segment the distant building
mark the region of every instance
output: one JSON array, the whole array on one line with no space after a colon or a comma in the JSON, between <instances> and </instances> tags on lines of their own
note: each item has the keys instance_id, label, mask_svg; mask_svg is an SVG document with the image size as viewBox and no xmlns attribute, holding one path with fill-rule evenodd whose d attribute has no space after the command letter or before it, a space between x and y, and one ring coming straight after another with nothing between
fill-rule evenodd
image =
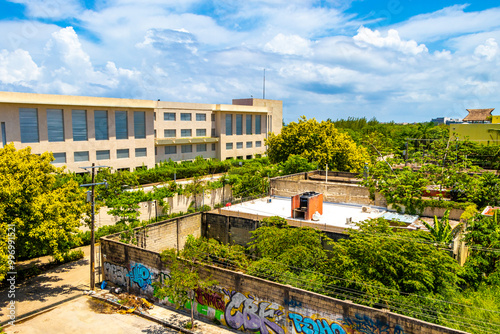
<instances>
[{"instance_id":1,"label":"distant building","mask_svg":"<svg viewBox=\"0 0 500 334\"><path fill-rule=\"evenodd\" d=\"M282 125L282 101L263 99L234 99L231 104L214 104L186 103L131 99L37 94L8 92L0 92L0 148L12 142L18 150L29 146L34 154L52 152L55 158L54 165L59 166L66 165L70 171L82 172L81 167L89 166L91 162L111 167L117 170L128 170L145 166L152 169L156 163L170 159L174 161L191 160L196 157L225 159L232 158L249 159L266 153L264 140L270 132L280 133Z\"/></svg>"},{"instance_id":2,"label":"distant building","mask_svg":"<svg viewBox=\"0 0 500 334\"><path fill-rule=\"evenodd\" d=\"M494 109L495 108L491 108L489 109L468 109L466 110L470 113L463 119L463 122L472 123L491 123L492 116L491 114Z\"/></svg>"},{"instance_id":3,"label":"distant building","mask_svg":"<svg viewBox=\"0 0 500 334\"><path fill-rule=\"evenodd\" d=\"M455 119L447 117L439 117L431 120L435 125L444 124L446 125L451 124L457 124L462 123L462 120L460 119Z\"/></svg>"}]
</instances>

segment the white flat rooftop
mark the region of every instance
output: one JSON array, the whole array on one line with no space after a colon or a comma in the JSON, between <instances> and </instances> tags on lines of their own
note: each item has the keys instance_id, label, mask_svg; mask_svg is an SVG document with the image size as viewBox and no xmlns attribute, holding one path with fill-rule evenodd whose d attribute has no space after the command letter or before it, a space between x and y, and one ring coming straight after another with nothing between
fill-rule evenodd
<instances>
[{"instance_id":1,"label":"white flat rooftop","mask_svg":"<svg viewBox=\"0 0 500 334\"><path fill-rule=\"evenodd\" d=\"M323 215L320 216L319 221L306 220L299 218L291 218L291 198L287 197L279 197L273 196L240 203L228 207L224 207L222 210L252 214L263 216L279 216L286 219L300 221L344 228L358 228L348 223L348 219L351 218L352 223L359 222L369 219L379 218L386 212L386 208L380 207L370 206L372 212L362 212L362 205L352 204L347 204L323 202Z\"/></svg>"}]
</instances>

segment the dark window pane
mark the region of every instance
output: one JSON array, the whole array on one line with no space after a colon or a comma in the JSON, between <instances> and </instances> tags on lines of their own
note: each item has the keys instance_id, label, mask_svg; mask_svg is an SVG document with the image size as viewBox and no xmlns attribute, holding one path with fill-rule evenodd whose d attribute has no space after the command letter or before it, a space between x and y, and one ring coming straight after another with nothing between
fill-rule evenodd
<instances>
[{"instance_id":1,"label":"dark window pane","mask_svg":"<svg viewBox=\"0 0 500 334\"><path fill-rule=\"evenodd\" d=\"M176 114L174 113L164 113L164 121L175 121L176 119Z\"/></svg>"},{"instance_id":2,"label":"dark window pane","mask_svg":"<svg viewBox=\"0 0 500 334\"><path fill-rule=\"evenodd\" d=\"M146 138L145 114L145 112L140 112L136 111L135 113L134 111L134 135L136 139L141 139Z\"/></svg>"},{"instance_id":3,"label":"dark window pane","mask_svg":"<svg viewBox=\"0 0 500 334\"><path fill-rule=\"evenodd\" d=\"M110 150L100 150L96 151L96 160L106 160L110 159Z\"/></svg>"},{"instance_id":4,"label":"dark window pane","mask_svg":"<svg viewBox=\"0 0 500 334\"><path fill-rule=\"evenodd\" d=\"M94 111L95 133L95 139L98 140L107 140L109 139L108 132L108 114L106 110L96 110Z\"/></svg>"},{"instance_id":5,"label":"dark window pane","mask_svg":"<svg viewBox=\"0 0 500 334\"><path fill-rule=\"evenodd\" d=\"M47 109L47 119L48 141L51 142L60 142L64 141L64 128L63 109Z\"/></svg>"},{"instance_id":6,"label":"dark window pane","mask_svg":"<svg viewBox=\"0 0 500 334\"><path fill-rule=\"evenodd\" d=\"M196 136L199 137L205 137L206 135L206 129L196 129Z\"/></svg>"},{"instance_id":7,"label":"dark window pane","mask_svg":"<svg viewBox=\"0 0 500 334\"><path fill-rule=\"evenodd\" d=\"M21 143L34 143L39 142L38 121L38 114L36 108L20 108L19 113L20 117L20 121Z\"/></svg>"},{"instance_id":8,"label":"dark window pane","mask_svg":"<svg viewBox=\"0 0 500 334\"><path fill-rule=\"evenodd\" d=\"M236 115L236 135L242 135L243 133L243 119L242 115Z\"/></svg>"},{"instance_id":9,"label":"dark window pane","mask_svg":"<svg viewBox=\"0 0 500 334\"><path fill-rule=\"evenodd\" d=\"M177 153L176 146L165 146L165 154L175 154Z\"/></svg>"},{"instance_id":10,"label":"dark window pane","mask_svg":"<svg viewBox=\"0 0 500 334\"><path fill-rule=\"evenodd\" d=\"M87 151L82 151L80 152L74 152L74 161L76 162L89 161L89 152Z\"/></svg>"},{"instance_id":11,"label":"dark window pane","mask_svg":"<svg viewBox=\"0 0 500 334\"><path fill-rule=\"evenodd\" d=\"M73 141L86 141L88 140L87 129L87 123L86 110L73 110L72 113Z\"/></svg>"},{"instance_id":12,"label":"dark window pane","mask_svg":"<svg viewBox=\"0 0 500 334\"><path fill-rule=\"evenodd\" d=\"M197 144L197 152L203 152L207 151L207 145L205 144Z\"/></svg>"},{"instance_id":13,"label":"dark window pane","mask_svg":"<svg viewBox=\"0 0 500 334\"><path fill-rule=\"evenodd\" d=\"M192 135L192 130L190 129L181 129L181 137L191 137Z\"/></svg>"},{"instance_id":14,"label":"dark window pane","mask_svg":"<svg viewBox=\"0 0 500 334\"><path fill-rule=\"evenodd\" d=\"M192 145L182 145L181 148L181 152L184 153L191 153L192 151Z\"/></svg>"},{"instance_id":15,"label":"dark window pane","mask_svg":"<svg viewBox=\"0 0 500 334\"><path fill-rule=\"evenodd\" d=\"M248 134L252 134L252 115L246 115L246 132L247 136Z\"/></svg>"},{"instance_id":16,"label":"dark window pane","mask_svg":"<svg viewBox=\"0 0 500 334\"><path fill-rule=\"evenodd\" d=\"M115 111L115 121L116 135L116 139L128 139L128 120L127 111Z\"/></svg>"},{"instance_id":17,"label":"dark window pane","mask_svg":"<svg viewBox=\"0 0 500 334\"><path fill-rule=\"evenodd\" d=\"M55 160L51 162L53 163L66 163L66 153L62 152L64 153L53 153Z\"/></svg>"},{"instance_id":18,"label":"dark window pane","mask_svg":"<svg viewBox=\"0 0 500 334\"><path fill-rule=\"evenodd\" d=\"M226 134L227 136L232 135L232 116L233 115L229 114L227 115L226 116Z\"/></svg>"},{"instance_id":19,"label":"dark window pane","mask_svg":"<svg viewBox=\"0 0 500 334\"><path fill-rule=\"evenodd\" d=\"M196 121L206 121L206 114L201 114L197 113L196 116Z\"/></svg>"},{"instance_id":20,"label":"dark window pane","mask_svg":"<svg viewBox=\"0 0 500 334\"><path fill-rule=\"evenodd\" d=\"M136 148L135 151L135 156L138 157L146 157L147 155L147 148Z\"/></svg>"},{"instance_id":21,"label":"dark window pane","mask_svg":"<svg viewBox=\"0 0 500 334\"><path fill-rule=\"evenodd\" d=\"M164 136L165 138L169 138L176 137L176 130L174 129L165 129L164 132Z\"/></svg>"},{"instance_id":22,"label":"dark window pane","mask_svg":"<svg viewBox=\"0 0 500 334\"><path fill-rule=\"evenodd\" d=\"M256 115L255 118L255 134L261 134L261 115Z\"/></svg>"},{"instance_id":23,"label":"dark window pane","mask_svg":"<svg viewBox=\"0 0 500 334\"><path fill-rule=\"evenodd\" d=\"M191 121L192 119L192 114L190 113L181 113L181 121Z\"/></svg>"},{"instance_id":24,"label":"dark window pane","mask_svg":"<svg viewBox=\"0 0 500 334\"><path fill-rule=\"evenodd\" d=\"M129 158L129 149L118 149L117 152L117 157L118 159L125 158Z\"/></svg>"}]
</instances>

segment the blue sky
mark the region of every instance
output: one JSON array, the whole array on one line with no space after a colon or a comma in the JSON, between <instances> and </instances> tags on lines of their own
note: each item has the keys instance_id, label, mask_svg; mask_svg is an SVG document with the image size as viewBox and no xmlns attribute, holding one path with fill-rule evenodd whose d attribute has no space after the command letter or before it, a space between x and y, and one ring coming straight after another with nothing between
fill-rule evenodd
<instances>
[{"instance_id":1,"label":"blue sky","mask_svg":"<svg viewBox=\"0 0 500 334\"><path fill-rule=\"evenodd\" d=\"M266 68L266 98L283 100L285 122L296 121L302 114L319 120L353 117L376 117L379 121L420 122L439 116L464 118L467 108L498 108L493 114L500 114L500 6L497 1L484 0L471 2L398 0L377 1L327 0L249 0L245 1L157 0L11 0L0 3L0 90L42 93L154 99L169 101L230 104L233 98L262 97L262 74Z\"/></svg>"}]
</instances>

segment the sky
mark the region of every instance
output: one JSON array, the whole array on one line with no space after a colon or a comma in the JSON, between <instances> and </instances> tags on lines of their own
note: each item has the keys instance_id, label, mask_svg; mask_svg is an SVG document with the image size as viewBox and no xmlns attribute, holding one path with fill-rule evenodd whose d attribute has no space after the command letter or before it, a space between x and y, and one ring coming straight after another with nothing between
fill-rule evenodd
<instances>
[{"instance_id":1,"label":"sky","mask_svg":"<svg viewBox=\"0 0 500 334\"><path fill-rule=\"evenodd\" d=\"M359 117L374 118L383 122L424 122L436 117L464 118L469 108L498 108L492 114L500 114L500 3L488 0L470 2L399 0L208 0L0 0L0 91L148 99L167 101L230 104L233 98L263 98L265 73L265 98L283 100L284 122L296 121L302 115L319 120Z\"/></svg>"}]
</instances>

